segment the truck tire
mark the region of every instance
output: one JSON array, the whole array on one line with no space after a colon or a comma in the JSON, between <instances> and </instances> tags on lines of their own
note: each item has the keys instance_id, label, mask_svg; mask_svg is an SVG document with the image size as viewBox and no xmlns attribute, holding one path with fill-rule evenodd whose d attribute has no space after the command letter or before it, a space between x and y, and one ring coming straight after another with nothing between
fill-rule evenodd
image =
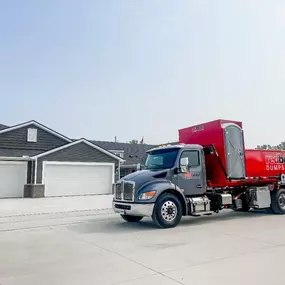
<instances>
[{"instance_id":1,"label":"truck tire","mask_svg":"<svg viewBox=\"0 0 285 285\"><path fill-rule=\"evenodd\" d=\"M121 216L125 221L130 222L138 222L144 218L141 216L137 216L125 215L121 215Z\"/></svg>"},{"instance_id":2,"label":"truck tire","mask_svg":"<svg viewBox=\"0 0 285 285\"><path fill-rule=\"evenodd\" d=\"M243 212L247 212L251 209L250 204L249 197L245 194L243 194L241 198L242 200L242 206L241 211Z\"/></svg>"},{"instance_id":3,"label":"truck tire","mask_svg":"<svg viewBox=\"0 0 285 285\"><path fill-rule=\"evenodd\" d=\"M163 228L172 228L176 226L180 221L183 215L181 202L180 201L176 196L170 193L165 193L160 196L156 201L152 217L153 221L158 227Z\"/></svg>"},{"instance_id":4,"label":"truck tire","mask_svg":"<svg viewBox=\"0 0 285 285\"><path fill-rule=\"evenodd\" d=\"M276 191L276 190L271 192L271 208L273 213L281 215L281 214L285 214L285 189L281 189Z\"/></svg>"}]
</instances>

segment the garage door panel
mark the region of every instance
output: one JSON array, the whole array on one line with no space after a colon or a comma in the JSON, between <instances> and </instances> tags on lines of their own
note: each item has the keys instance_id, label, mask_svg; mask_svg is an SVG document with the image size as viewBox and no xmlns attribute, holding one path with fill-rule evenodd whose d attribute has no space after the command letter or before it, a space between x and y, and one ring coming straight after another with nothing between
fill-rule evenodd
<instances>
[{"instance_id":1,"label":"garage door panel","mask_svg":"<svg viewBox=\"0 0 285 285\"><path fill-rule=\"evenodd\" d=\"M0 198L16 198L23 197L24 190L24 186L27 182L27 163L25 162L18 162L2 161L4 162L0 162Z\"/></svg>"},{"instance_id":2,"label":"garage door panel","mask_svg":"<svg viewBox=\"0 0 285 285\"><path fill-rule=\"evenodd\" d=\"M113 169L112 165L76 164L62 164L46 163L44 167L44 176L45 192L46 196L64 196L79 195L102 194L110 194L112 190L112 183Z\"/></svg>"}]
</instances>

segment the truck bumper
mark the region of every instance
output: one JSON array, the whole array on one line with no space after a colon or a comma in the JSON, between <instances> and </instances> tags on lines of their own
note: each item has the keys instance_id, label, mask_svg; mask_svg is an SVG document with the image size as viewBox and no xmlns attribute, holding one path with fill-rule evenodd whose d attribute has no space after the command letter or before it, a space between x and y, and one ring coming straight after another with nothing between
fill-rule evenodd
<instances>
[{"instance_id":1,"label":"truck bumper","mask_svg":"<svg viewBox=\"0 0 285 285\"><path fill-rule=\"evenodd\" d=\"M141 204L129 203L125 203L113 201L113 209L115 213L117 213L125 215L138 216L147 217L151 217L153 212L154 207L154 203L148 204Z\"/></svg>"}]
</instances>

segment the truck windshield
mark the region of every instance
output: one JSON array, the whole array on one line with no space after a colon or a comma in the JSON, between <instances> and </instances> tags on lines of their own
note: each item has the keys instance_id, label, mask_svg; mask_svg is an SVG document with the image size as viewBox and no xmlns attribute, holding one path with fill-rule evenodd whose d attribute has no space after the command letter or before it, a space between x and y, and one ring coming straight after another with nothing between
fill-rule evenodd
<instances>
[{"instance_id":1,"label":"truck windshield","mask_svg":"<svg viewBox=\"0 0 285 285\"><path fill-rule=\"evenodd\" d=\"M176 160L177 154L179 150L180 149L165 149L161 150L155 150L149 153L148 154L145 165L146 169L168 169L173 167Z\"/></svg>"}]
</instances>

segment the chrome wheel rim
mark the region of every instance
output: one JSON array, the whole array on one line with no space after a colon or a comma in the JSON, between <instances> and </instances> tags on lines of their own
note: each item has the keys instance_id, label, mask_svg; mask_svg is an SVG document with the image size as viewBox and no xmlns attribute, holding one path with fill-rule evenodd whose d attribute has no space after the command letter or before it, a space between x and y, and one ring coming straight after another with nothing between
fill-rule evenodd
<instances>
[{"instance_id":1,"label":"chrome wheel rim","mask_svg":"<svg viewBox=\"0 0 285 285\"><path fill-rule=\"evenodd\" d=\"M282 193L279 197L279 205L283 210L285 207L285 193Z\"/></svg>"},{"instance_id":2,"label":"chrome wheel rim","mask_svg":"<svg viewBox=\"0 0 285 285\"><path fill-rule=\"evenodd\" d=\"M174 202L170 201L166 201L162 206L161 211L162 218L166 221L169 222L173 221L176 218L177 214L177 207Z\"/></svg>"}]
</instances>

